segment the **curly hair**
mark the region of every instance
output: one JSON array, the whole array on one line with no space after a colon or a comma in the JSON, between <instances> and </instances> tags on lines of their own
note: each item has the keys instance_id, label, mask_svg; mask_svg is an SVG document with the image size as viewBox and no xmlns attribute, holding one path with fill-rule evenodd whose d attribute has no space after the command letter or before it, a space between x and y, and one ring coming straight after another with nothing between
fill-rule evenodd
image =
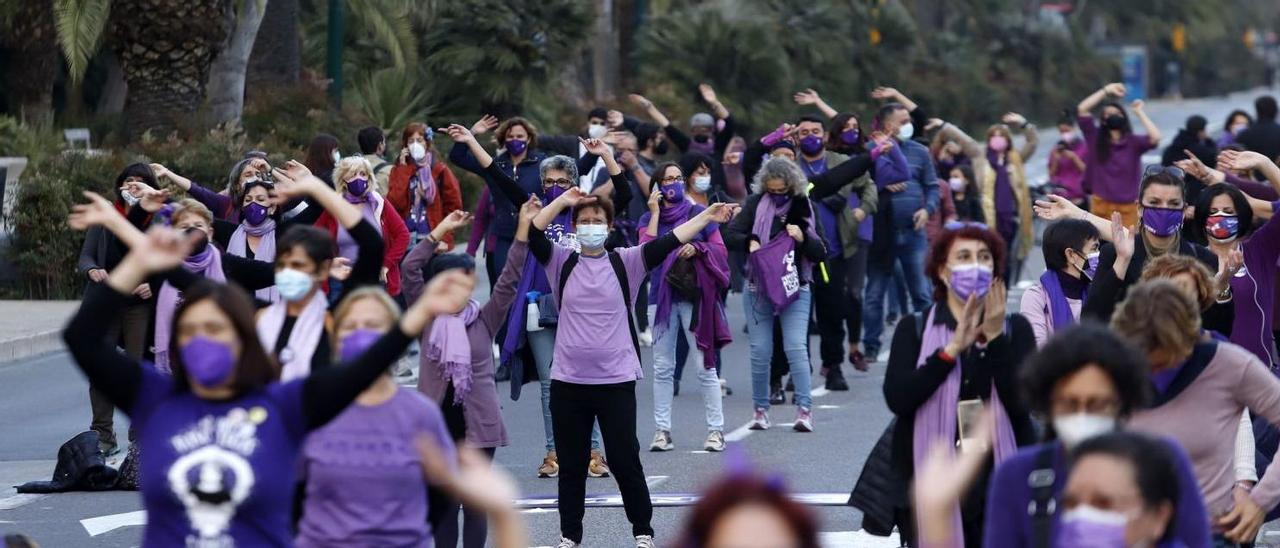
<instances>
[{"instance_id":1,"label":"curly hair","mask_svg":"<svg viewBox=\"0 0 1280 548\"><path fill-rule=\"evenodd\" d=\"M512 117L501 122L494 132L494 137L495 143L499 146L504 146L507 134L511 128L517 125L523 127L528 134L528 148L533 150L537 145L538 130L531 121L522 117Z\"/></svg>"},{"instance_id":2,"label":"curly hair","mask_svg":"<svg viewBox=\"0 0 1280 548\"><path fill-rule=\"evenodd\" d=\"M779 179L787 184L789 194L796 196L807 194L807 179L801 169L794 161L781 157L772 157L765 161L754 177L752 183L752 191L759 194L766 192L766 183L771 180Z\"/></svg>"},{"instance_id":3,"label":"curly hair","mask_svg":"<svg viewBox=\"0 0 1280 548\"><path fill-rule=\"evenodd\" d=\"M1126 298L1119 306L1111 318L1111 328L1148 354L1157 350L1162 350L1174 356L1189 356L1200 336L1201 316L1195 302L1173 282L1165 279L1143 281L1129 289Z\"/></svg>"},{"instance_id":4,"label":"curly hair","mask_svg":"<svg viewBox=\"0 0 1280 548\"><path fill-rule=\"evenodd\" d=\"M346 190L347 183L346 179L360 170L363 169L367 177L371 177L373 172L372 166L366 159L361 156L349 156L342 159L335 167L333 173L333 180L336 190L340 193Z\"/></svg>"},{"instance_id":5,"label":"curly hair","mask_svg":"<svg viewBox=\"0 0 1280 548\"><path fill-rule=\"evenodd\" d=\"M1144 355L1101 323L1087 320L1056 333L1040 348L1025 361L1019 373L1023 401L1042 418L1051 418L1052 393L1059 383L1090 365L1100 367L1109 378L1119 396L1119 418L1124 419L1134 411L1143 408L1150 398L1149 367Z\"/></svg>"},{"instance_id":6,"label":"curly hair","mask_svg":"<svg viewBox=\"0 0 1280 548\"><path fill-rule=\"evenodd\" d=\"M1188 274L1193 279L1196 287L1196 293L1194 297L1201 311L1206 310L1214 304L1215 299L1213 283L1213 276L1207 267L1193 257L1184 255L1166 254L1149 261L1143 268L1140 281L1147 281L1161 279L1169 279L1182 274Z\"/></svg>"},{"instance_id":7,"label":"curly hair","mask_svg":"<svg viewBox=\"0 0 1280 548\"><path fill-rule=\"evenodd\" d=\"M973 225L965 225L955 229L943 231L932 244L926 259L925 271L933 286L933 300L937 303L945 303L948 289L942 278L941 270L946 264L951 248L956 241L961 239L979 241L987 245L993 259L993 270L1001 274L1004 270L1006 251L1006 245L999 234L989 229Z\"/></svg>"}]
</instances>

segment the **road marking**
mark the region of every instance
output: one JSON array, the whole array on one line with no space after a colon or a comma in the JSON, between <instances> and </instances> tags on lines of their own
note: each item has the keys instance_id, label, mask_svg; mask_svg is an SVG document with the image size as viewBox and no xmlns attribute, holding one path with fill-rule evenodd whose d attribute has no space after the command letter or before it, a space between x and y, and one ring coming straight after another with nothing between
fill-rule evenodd
<instances>
[{"instance_id":1,"label":"road marking","mask_svg":"<svg viewBox=\"0 0 1280 548\"><path fill-rule=\"evenodd\" d=\"M826 548L896 548L901 545L898 535L894 533L887 537L874 536L862 530L853 531L819 532L819 544Z\"/></svg>"},{"instance_id":2,"label":"road marking","mask_svg":"<svg viewBox=\"0 0 1280 548\"><path fill-rule=\"evenodd\" d=\"M656 476L647 476L646 481L647 487L651 489L661 484L667 480L670 476L664 476L658 475Z\"/></svg>"},{"instance_id":3,"label":"road marking","mask_svg":"<svg viewBox=\"0 0 1280 548\"><path fill-rule=\"evenodd\" d=\"M846 492L834 493L818 493L791 493L791 498L799 503L812 506L846 506L850 495ZM656 507L670 507L689 506L696 503L700 495L693 493L650 494L652 505ZM554 496L545 496L517 499L513 503L516 509L523 511L538 509L558 509L558 499ZM584 500L584 507L621 507L623 503L620 494L607 494L605 495L588 495Z\"/></svg>"},{"instance_id":4,"label":"road marking","mask_svg":"<svg viewBox=\"0 0 1280 548\"><path fill-rule=\"evenodd\" d=\"M0 510L12 510L36 501L47 496L44 494L18 494L0 499Z\"/></svg>"},{"instance_id":5,"label":"road marking","mask_svg":"<svg viewBox=\"0 0 1280 548\"><path fill-rule=\"evenodd\" d=\"M834 409L839 409L842 407L838 405L832 405L826 404L828 405L817 405L816 408L819 409L831 410Z\"/></svg>"},{"instance_id":6,"label":"road marking","mask_svg":"<svg viewBox=\"0 0 1280 548\"><path fill-rule=\"evenodd\" d=\"M81 525L85 528L86 532L92 537L96 536L124 527L145 525L147 521L147 515L145 510L108 515L85 519L80 520Z\"/></svg>"}]
</instances>

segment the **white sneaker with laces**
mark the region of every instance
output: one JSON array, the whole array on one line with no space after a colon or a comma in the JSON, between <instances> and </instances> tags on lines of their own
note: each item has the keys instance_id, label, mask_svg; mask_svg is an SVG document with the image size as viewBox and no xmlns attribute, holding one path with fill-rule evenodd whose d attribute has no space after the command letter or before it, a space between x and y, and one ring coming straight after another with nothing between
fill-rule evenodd
<instances>
[{"instance_id":1,"label":"white sneaker with laces","mask_svg":"<svg viewBox=\"0 0 1280 548\"><path fill-rule=\"evenodd\" d=\"M636 548L656 548L656 545L652 535L638 535L635 536Z\"/></svg>"},{"instance_id":2,"label":"white sneaker with laces","mask_svg":"<svg viewBox=\"0 0 1280 548\"><path fill-rule=\"evenodd\" d=\"M650 446L650 451L655 452L671 451L674 447L669 431L657 430L655 434Z\"/></svg>"},{"instance_id":3,"label":"white sneaker with laces","mask_svg":"<svg viewBox=\"0 0 1280 548\"><path fill-rule=\"evenodd\" d=\"M704 444L704 450L711 452L720 452L725 450L726 442L725 444L724 435L722 431L711 431L708 436Z\"/></svg>"},{"instance_id":4,"label":"white sneaker with laces","mask_svg":"<svg viewBox=\"0 0 1280 548\"><path fill-rule=\"evenodd\" d=\"M813 432L812 414L810 409L802 407L797 407L797 416L792 428L799 432Z\"/></svg>"},{"instance_id":5,"label":"white sneaker with laces","mask_svg":"<svg viewBox=\"0 0 1280 548\"><path fill-rule=\"evenodd\" d=\"M770 428L770 423L767 411L761 408L757 408L754 412L752 421L749 426L749 430L766 430Z\"/></svg>"},{"instance_id":6,"label":"white sneaker with laces","mask_svg":"<svg viewBox=\"0 0 1280 548\"><path fill-rule=\"evenodd\" d=\"M557 548L575 548L579 546L579 544L565 537L561 537L560 541L557 545Z\"/></svg>"}]
</instances>

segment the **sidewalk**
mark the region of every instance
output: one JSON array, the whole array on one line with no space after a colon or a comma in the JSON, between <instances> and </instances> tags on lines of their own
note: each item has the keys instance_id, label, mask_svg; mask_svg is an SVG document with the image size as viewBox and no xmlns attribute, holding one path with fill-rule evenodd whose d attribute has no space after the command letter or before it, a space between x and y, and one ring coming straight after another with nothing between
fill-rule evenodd
<instances>
[{"instance_id":1,"label":"sidewalk","mask_svg":"<svg viewBox=\"0 0 1280 548\"><path fill-rule=\"evenodd\" d=\"M61 350L63 348L60 331L79 305L79 301L0 301L0 365L24 358Z\"/></svg>"}]
</instances>

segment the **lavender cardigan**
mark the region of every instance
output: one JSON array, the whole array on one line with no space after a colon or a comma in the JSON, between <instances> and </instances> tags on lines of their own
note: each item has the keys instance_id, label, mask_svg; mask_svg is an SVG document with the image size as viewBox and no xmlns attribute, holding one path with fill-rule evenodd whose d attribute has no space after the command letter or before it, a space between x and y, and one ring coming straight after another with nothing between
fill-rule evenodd
<instances>
[{"instance_id":1,"label":"lavender cardigan","mask_svg":"<svg viewBox=\"0 0 1280 548\"><path fill-rule=\"evenodd\" d=\"M466 428L466 442L473 447L488 448L506 446L510 443L503 422L496 384L492 345L498 331L504 322L509 309L515 300L515 286L521 276L527 253L527 243L517 241L512 244L505 267L493 289L490 300L482 306L477 320L467 327L467 334L471 345L472 367L472 386L463 403ZM435 254L436 246L424 240L405 257L401 270L402 287L408 302L414 302L424 289L423 268ZM420 352L419 390L443 407L448 381L442 377L437 364L429 362L425 352ZM430 332L429 326L423 333L421 342L425 348Z\"/></svg>"}]
</instances>

